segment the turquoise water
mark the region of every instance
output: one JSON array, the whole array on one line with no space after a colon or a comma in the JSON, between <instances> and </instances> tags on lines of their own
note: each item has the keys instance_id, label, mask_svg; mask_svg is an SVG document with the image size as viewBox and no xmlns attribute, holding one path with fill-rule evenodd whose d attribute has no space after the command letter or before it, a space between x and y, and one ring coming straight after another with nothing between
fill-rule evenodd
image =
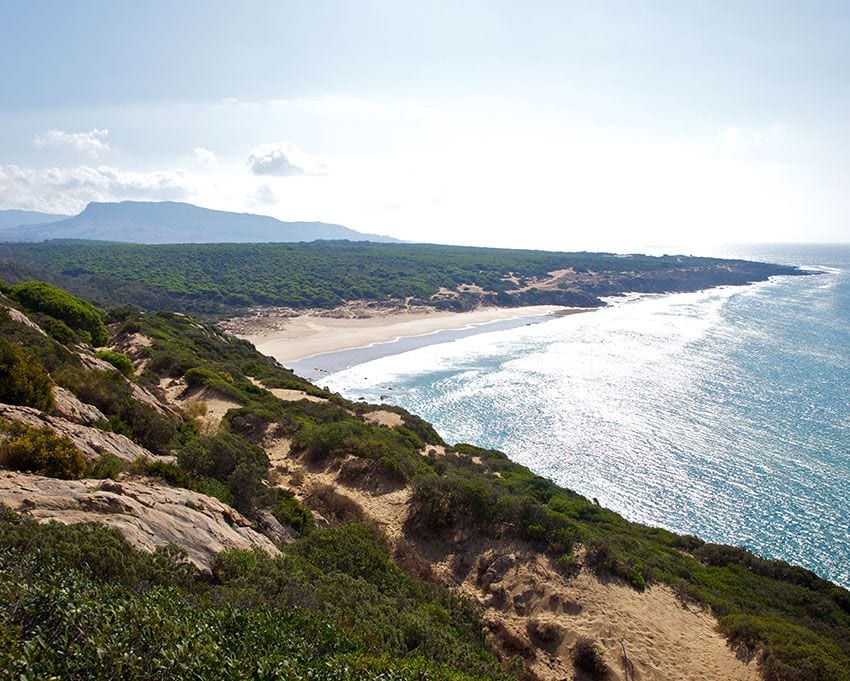
<instances>
[{"instance_id":1,"label":"turquoise water","mask_svg":"<svg viewBox=\"0 0 850 681\"><path fill-rule=\"evenodd\" d=\"M810 277L783 277L751 286L644 298L596 311L531 325L468 336L369 361L323 377L321 382L351 398L392 401L431 421L449 442L464 441L503 450L514 460L637 521L694 534L711 541L743 545L765 556L786 559L850 587L850 247L786 247L729 250L720 254L816 267L825 273Z\"/></svg>"}]
</instances>

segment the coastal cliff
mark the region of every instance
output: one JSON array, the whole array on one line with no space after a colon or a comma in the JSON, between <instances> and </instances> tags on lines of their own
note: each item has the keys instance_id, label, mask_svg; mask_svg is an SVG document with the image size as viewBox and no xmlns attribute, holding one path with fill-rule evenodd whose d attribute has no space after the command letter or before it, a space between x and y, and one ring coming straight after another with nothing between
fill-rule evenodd
<instances>
[{"instance_id":1,"label":"coastal cliff","mask_svg":"<svg viewBox=\"0 0 850 681\"><path fill-rule=\"evenodd\" d=\"M850 593L801 568L628 521L512 463L503 454L469 445L448 445L425 421L399 408L351 402L311 384L209 323L176 313L118 309L102 316L104 346L96 355L90 339L101 331L87 304L42 288L37 302L17 287L5 287L0 302L1 371L0 424L0 533L2 673L147 679L201 676L309 678L736 679L850 679ZM62 624L69 607L81 620ZM84 641L75 635L74 625L91 633Z\"/></svg>"}]
</instances>

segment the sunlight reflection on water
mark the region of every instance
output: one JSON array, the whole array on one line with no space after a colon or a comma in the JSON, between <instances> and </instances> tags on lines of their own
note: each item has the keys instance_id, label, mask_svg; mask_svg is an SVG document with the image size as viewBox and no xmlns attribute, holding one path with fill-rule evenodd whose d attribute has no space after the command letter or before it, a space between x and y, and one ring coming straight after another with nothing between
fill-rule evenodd
<instances>
[{"instance_id":1,"label":"sunlight reflection on water","mask_svg":"<svg viewBox=\"0 0 850 681\"><path fill-rule=\"evenodd\" d=\"M542 324L474 336L372 361L327 377L328 386L348 396L378 402L382 394L433 423L449 442L465 441L506 451L511 458L636 520L696 534L708 540L744 544L760 553L800 563L845 585L850 585L850 442L850 379L847 372L850 350L848 269L836 268L821 277L784 278L748 287L646 298L590 313L556 319Z\"/></svg>"}]
</instances>

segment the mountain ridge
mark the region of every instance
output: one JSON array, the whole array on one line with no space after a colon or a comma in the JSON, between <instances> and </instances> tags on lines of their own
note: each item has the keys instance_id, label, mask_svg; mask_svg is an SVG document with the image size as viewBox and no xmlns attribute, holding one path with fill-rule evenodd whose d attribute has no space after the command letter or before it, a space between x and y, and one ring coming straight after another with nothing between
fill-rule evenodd
<instances>
[{"instance_id":1,"label":"mountain ridge","mask_svg":"<svg viewBox=\"0 0 850 681\"><path fill-rule=\"evenodd\" d=\"M63 220L72 216L63 214L43 213L44 212L13 209L0 210L0 230L21 227L27 225L38 225Z\"/></svg>"},{"instance_id":2,"label":"mountain ridge","mask_svg":"<svg viewBox=\"0 0 850 681\"><path fill-rule=\"evenodd\" d=\"M0 211L0 241L13 242L35 242L56 239L78 239L152 244L161 243L206 243L239 242L250 243L311 241L319 239L394 242L398 240L382 235L363 233L338 224L315 221L299 221L287 222L265 215L214 210L182 202L167 201L157 202L124 201L120 202L90 202L80 214L73 216L54 216L49 214L31 214L27 221L14 224L16 211ZM37 221L39 215L59 219Z\"/></svg>"}]
</instances>

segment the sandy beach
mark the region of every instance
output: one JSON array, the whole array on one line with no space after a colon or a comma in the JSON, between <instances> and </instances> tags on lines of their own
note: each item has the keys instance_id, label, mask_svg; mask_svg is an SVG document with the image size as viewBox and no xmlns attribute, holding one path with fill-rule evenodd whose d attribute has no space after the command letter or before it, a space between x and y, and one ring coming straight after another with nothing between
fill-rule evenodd
<instances>
[{"instance_id":1,"label":"sandy beach","mask_svg":"<svg viewBox=\"0 0 850 681\"><path fill-rule=\"evenodd\" d=\"M326 312L313 312L294 316L280 315L267 315L260 317L244 317L228 322L226 326L230 332L254 344L259 351L286 364L317 355L368 346L377 343L393 341L401 337L418 336L446 330L462 329L474 325L526 316L561 315L587 311L579 308L566 308L558 306L529 306L514 308L482 308L467 312L450 312L418 309L411 311L374 311L356 316L327 316Z\"/></svg>"}]
</instances>

